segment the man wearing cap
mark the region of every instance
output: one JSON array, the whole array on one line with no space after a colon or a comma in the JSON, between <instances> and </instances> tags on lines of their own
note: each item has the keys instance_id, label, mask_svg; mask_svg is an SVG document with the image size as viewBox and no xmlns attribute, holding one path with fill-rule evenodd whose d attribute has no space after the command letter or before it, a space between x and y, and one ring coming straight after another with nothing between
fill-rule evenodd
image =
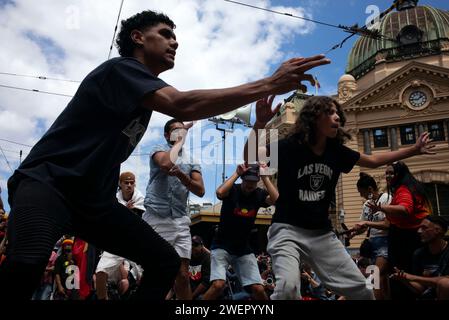
<instances>
[{"instance_id":1,"label":"man wearing cap","mask_svg":"<svg viewBox=\"0 0 449 320\"><path fill-rule=\"evenodd\" d=\"M194 300L200 298L200 296L206 292L210 285L210 266L211 262L210 257L210 252L204 245L202 238L196 235L192 237L192 252L189 269L190 284L192 292L192 299Z\"/></svg>"},{"instance_id":2,"label":"man wearing cap","mask_svg":"<svg viewBox=\"0 0 449 320\"><path fill-rule=\"evenodd\" d=\"M150 175L144 203L146 210L142 217L158 234L174 247L181 259L181 265L175 281L174 289L177 299L186 300L191 300L192 296L188 271L191 252L190 216L187 207L189 191L200 197L204 196L205 191L200 166L190 156L187 151L182 148L188 129L192 127L192 123L184 125L183 121L172 119L165 124L164 129L165 144L156 145L150 153Z\"/></svg>"},{"instance_id":3,"label":"man wearing cap","mask_svg":"<svg viewBox=\"0 0 449 320\"><path fill-rule=\"evenodd\" d=\"M279 195L277 190L270 180L268 176L264 175L262 177L266 190L256 186L260 178L258 165L239 165L235 173L216 190L217 199L223 200L219 226L211 246L211 288L203 295L204 300L215 300L222 294L225 287L226 271L229 265L233 267L243 287L248 287L251 291L253 299L264 300L268 299L263 286L263 282L260 275L256 258L249 245L249 236L254 225L259 208L274 205ZM241 184L234 183L240 176L242 180Z\"/></svg>"},{"instance_id":4,"label":"man wearing cap","mask_svg":"<svg viewBox=\"0 0 449 320\"><path fill-rule=\"evenodd\" d=\"M140 191L135 188L136 182L135 175L131 172L124 172L120 175L119 182L119 190L117 193L117 198L119 202L124 205L139 216L142 216L143 212L145 212L144 201L144 197Z\"/></svg>"},{"instance_id":5,"label":"man wearing cap","mask_svg":"<svg viewBox=\"0 0 449 320\"><path fill-rule=\"evenodd\" d=\"M118 284L119 291L120 295L125 293L129 286L128 279L124 275L130 270L126 270L124 263L126 259L117 255L104 251L96 268L96 282L97 298L100 300L108 300L107 289L107 281L112 281ZM141 192L135 188L136 184L135 175L131 172L123 172L119 178L119 189L116 196L119 203L125 206L140 217L145 210L143 203L144 203L144 198Z\"/></svg>"},{"instance_id":6,"label":"man wearing cap","mask_svg":"<svg viewBox=\"0 0 449 320\"><path fill-rule=\"evenodd\" d=\"M413 259L413 274L410 274L396 268L390 278L399 280L417 295L421 299L426 299L449 300L449 249L448 242L444 238L448 228L448 222L443 218L439 216L429 216L422 221L418 232L425 246L415 251Z\"/></svg>"}]
</instances>

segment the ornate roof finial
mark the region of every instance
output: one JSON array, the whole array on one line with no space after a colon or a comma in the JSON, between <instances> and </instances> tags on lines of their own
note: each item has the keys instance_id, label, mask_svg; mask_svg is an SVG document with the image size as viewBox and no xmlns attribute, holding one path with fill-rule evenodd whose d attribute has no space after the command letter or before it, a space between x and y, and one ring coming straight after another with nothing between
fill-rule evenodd
<instances>
[{"instance_id":1,"label":"ornate roof finial","mask_svg":"<svg viewBox=\"0 0 449 320\"><path fill-rule=\"evenodd\" d=\"M401 11L409 9L414 8L417 6L419 0L395 0L394 4L396 5L396 9L399 11Z\"/></svg>"}]
</instances>

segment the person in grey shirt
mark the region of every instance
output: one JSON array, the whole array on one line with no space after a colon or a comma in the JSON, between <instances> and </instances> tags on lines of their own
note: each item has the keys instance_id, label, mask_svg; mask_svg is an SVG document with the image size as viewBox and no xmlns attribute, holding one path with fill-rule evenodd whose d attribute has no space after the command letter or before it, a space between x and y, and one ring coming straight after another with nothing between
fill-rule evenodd
<instances>
[{"instance_id":1,"label":"person in grey shirt","mask_svg":"<svg viewBox=\"0 0 449 320\"><path fill-rule=\"evenodd\" d=\"M153 148L150 154L150 177L146 192L144 204L146 210L142 217L157 233L174 247L181 259L181 266L175 281L174 289L177 299L190 300L192 296L188 272L191 255L190 217L187 210L187 203L189 191L200 197L204 196L205 191L200 166L190 159L187 153L182 149L187 131L193 124L184 125L182 121L171 119L164 125L164 135L167 143L163 145L158 145Z\"/></svg>"}]
</instances>

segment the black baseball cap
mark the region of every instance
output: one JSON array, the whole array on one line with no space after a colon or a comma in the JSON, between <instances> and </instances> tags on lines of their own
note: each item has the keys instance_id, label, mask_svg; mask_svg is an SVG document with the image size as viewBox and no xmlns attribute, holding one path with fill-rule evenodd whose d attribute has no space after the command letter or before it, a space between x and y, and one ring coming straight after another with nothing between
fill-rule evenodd
<instances>
[{"instance_id":1,"label":"black baseball cap","mask_svg":"<svg viewBox=\"0 0 449 320\"><path fill-rule=\"evenodd\" d=\"M257 182L260 180L259 169L259 165L257 164L249 164L248 166L249 168L241 177L242 180L247 181L252 181Z\"/></svg>"}]
</instances>

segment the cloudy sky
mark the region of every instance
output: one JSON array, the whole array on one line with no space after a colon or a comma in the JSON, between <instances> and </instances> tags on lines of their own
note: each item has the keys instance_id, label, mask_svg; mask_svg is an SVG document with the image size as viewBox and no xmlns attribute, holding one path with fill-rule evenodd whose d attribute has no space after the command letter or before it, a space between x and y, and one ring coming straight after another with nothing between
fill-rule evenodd
<instances>
[{"instance_id":1,"label":"cloudy sky","mask_svg":"<svg viewBox=\"0 0 449 320\"><path fill-rule=\"evenodd\" d=\"M0 54L0 180L2 199L6 203L6 182L11 173L19 164L22 149L22 160L67 104L78 87L79 82L47 80L5 74L39 76L77 81L81 80L93 69L107 59L120 6L122 0L40 0L0 0L0 38L3 42ZM325 52L347 35L340 30L318 25L302 20L245 7L219 0L124 0L121 20L146 9L164 12L178 25L175 31L180 45L177 54L175 68L161 75L162 79L181 90L204 88L227 87L258 79L271 74L281 62L295 56L306 56ZM362 26L369 15L366 10L369 5L378 5L382 11L391 4L392 0L275 0L241 0L246 3L336 24L350 25L357 23ZM148 180L148 152L154 144L162 142L162 126L169 118L154 112L148 131L134 154L123 166L123 170L130 170L138 173L138 187L143 193ZM338 79L345 71L346 59L354 39L347 42L343 48L331 52L328 56L333 61L331 65L318 69L314 72L322 84L319 94L331 94L335 92ZM196 125L196 136L204 138L197 144L189 147L193 152L209 147L208 160L221 159L220 134L211 122L205 120ZM193 202L216 202L214 191L221 180L221 166L214 164L203 165L203 172L207 193L203 199L192 198ZM447 1L437 0L421 0L420 3L448 9ZM241 147L237 146L227 157L228 160L239 160ZM59 95L45 94L14 89L9 87L39 90ZM228 165L226 169L227 176L231 174L236 166ZM111 56L118 56L114 47ZM281 101L285 97L277 97L276 101Z\"/></svg>"}]
</instances>

